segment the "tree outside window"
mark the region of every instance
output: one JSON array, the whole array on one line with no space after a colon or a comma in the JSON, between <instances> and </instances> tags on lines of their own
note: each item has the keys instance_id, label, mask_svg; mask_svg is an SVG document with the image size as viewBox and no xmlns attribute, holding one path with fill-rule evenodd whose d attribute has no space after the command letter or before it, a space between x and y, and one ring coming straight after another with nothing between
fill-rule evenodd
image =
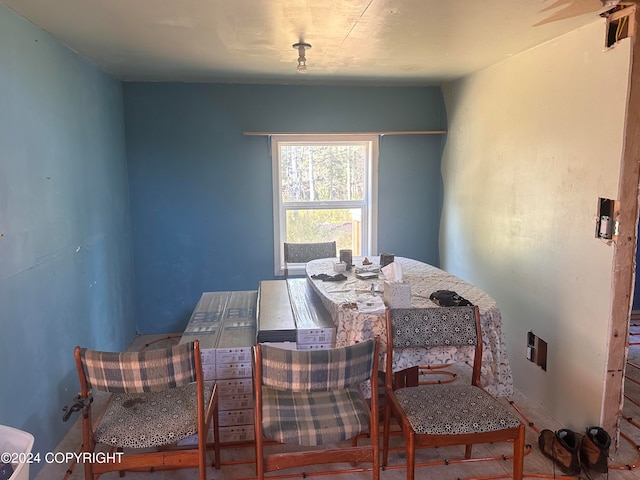
<instances>
[{"instance_id":1,"label":"tree outside window","mask_svg":"<svg viewBox=\"0 0 640 480\"><path fill-rule=\"evenodd\" d=\"M284 242L298 243L336 241L338 249L352 249L354 256L371 255L375 223L375 205L377 158L377 137L369 135L356 136L332 135L307 135L293 137L277 136L273 138L274 204L276 260L276 274L281 274L283 266L282 255L282 246ZM302 265L296 273L303 273Z\"/></svg>"}]
</instances>

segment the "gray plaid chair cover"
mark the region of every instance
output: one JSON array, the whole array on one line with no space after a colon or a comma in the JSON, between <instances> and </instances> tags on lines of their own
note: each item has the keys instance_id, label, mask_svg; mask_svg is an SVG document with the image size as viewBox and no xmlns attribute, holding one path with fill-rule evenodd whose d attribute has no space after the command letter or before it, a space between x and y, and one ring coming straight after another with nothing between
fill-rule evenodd
<instances>
[{"instance_id":1,"label":"gray plaid chair cover","mask_svg":"<svg viewBox=\"0 0 640 480\"><path fill-rule=\"evenodd\" d=\"M284 443L308 446L326 445L351 438L369 429L369 417L368 408L359 388L360 383L371 378L375 341L371 339L361 343L341 348L322 350L286 350L261 344L262 357L263 433L265 437Z\"/></svg>"},{"instance_id":2,"label":"gray plaid chair cover","mask_svg":"<svg viewBox=\"0 0 640 480\"><path fill-rule=\"evenodd\" d=\"M513 427L518 427L521 423L519 419L503 408L499 402L482 389L472 385L446 384L436 384L402 388L395 390L395 395L415 432L421 434L455 434L488 432ZM390 315L393 339L394 356L402 349L417 349L438 346L474 346L478 342L475 321L475 311L473 306L411 309L390 309ZM415 356L419 361L419 354Z\"/></svg>"},{"instance_id":3,"label":"gray plaid chair cover","mask_svg":"<svg viewBox=\"0 0 640 480\"><path fill-rule=\"evenodd\" d=\"M331 242L313 243L284 243L284 259L285 263L306 263L312 260L323 258L329 258L336 257L336 241Z\"/></svg>"},{"instance_id":4,"label":"gray plaid chair cover","mask_svg":"<svg viewBox=\"0 0 640 480\"><path fill-rule=\"evenodd\" d=\"M104 413L94 432L94 437L97 442L119 447L144 448L170 444L197 433L196 388L196 376L193 343L184 343L167 349L138 352L103 352L81 348L80 353L89 388L113 393ZM209 403L213 388L213 382L205 382L205 406Z\"/></svg>"}]
</instances>

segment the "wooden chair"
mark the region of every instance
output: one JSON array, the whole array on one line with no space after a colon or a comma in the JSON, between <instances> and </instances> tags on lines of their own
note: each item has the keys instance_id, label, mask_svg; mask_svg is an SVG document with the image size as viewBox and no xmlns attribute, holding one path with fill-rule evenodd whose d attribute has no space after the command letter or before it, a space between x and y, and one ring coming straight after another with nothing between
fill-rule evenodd
<instances>
[{"instance_id":1,"label":"wooden chair","mask_svg":"<svg viewBox=\"0 0 640 480\"><path fill-rule=\"evenodd\" d=\"M199 480L205 480L207 437L211 423L214 418L214 431L215 469L220 467L217 403L217 390L215 384L203 380L199 342L197 340L164 349L148 350L140 352L103 352L76 347L74 353L81 389L79 400L82 404L83 452L93 452L100 443L116 447L118 453L107 462L101 458L99 462L84 461L85 480L93 480L95 475L112 471L199 467ZM113 393L105 410L94 428L92 424L91 402L93 390ZM194 434L198 434L197 445L185 448L161 449ZM90 460L94 455L86 455Z\"/></svg>"},{"instance_id":2,"label":"wooden chair","mask_svg":"<svg viewBox=\"0 0 640 480\"><path fill-rule=\"evenodd\" d=\"M331 242L309 243L284 243L284 265L285 263L284 274L286 280L289 274L288 267L288 263L306 263L315 259L336 257L336 241Z\"/></svg>"},{"instance_id":3,"label":"wooden chair","mask_svg":"<svg viewBox=\"0 0 640 480\"><path fill-rule=\"evenodd\" d=\"M371 380L373 391L377 391L378 339L370 339L347 347L323 350L287 350L261 344L254 346L253 368L255 400L255 440L257 479L262 480L267 472L299 466L348 462L354 463L363 462L372 463L373 480L379 480L379 420L377 395L373 395L370 407L360 391L360 383ZM288 452L265 454L265 440L301 446L310 448ZM368 432L371 444L357 446L356 437ZM351 445L337 447L332 444L352 438ZM321 446L328 448L313 448Z\"/></svg>"},{"instance_id":4,"label":"wooden chair","mask_svg":"<svg viewBox=\"0 0 640 480\"><path fill-rule=\"evenodd\" d=\"M505 441L513 441L513 479L522 480L525 442L525 425L498 401L483 390L480 384L482 353L482 342L478 307L470 306L404 309L388 309L386 313L387 333L387 356L385 370L385 402L383 448L383 465L387 465L389 445L389 433L391 416L397 420L405 440L407 461L407 480L414 480L415 448L458 445L465 445L465 458L470 458L472 444ZM470 384L457 382L450 384L416 385L394 385L394 356L399 350L411 349L411 356L417 366L425 363L423 355L430 347L451 346L472 348L474 352Z\"/></svg>"}]
</instances>

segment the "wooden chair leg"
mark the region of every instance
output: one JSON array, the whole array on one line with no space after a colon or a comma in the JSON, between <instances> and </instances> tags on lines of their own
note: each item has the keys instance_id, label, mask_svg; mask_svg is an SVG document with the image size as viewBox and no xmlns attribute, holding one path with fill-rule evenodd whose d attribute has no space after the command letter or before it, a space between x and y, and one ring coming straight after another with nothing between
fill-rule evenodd
<instances>
[{"instance_id":1,"label":"wooden chair leg","mask_svg":"<svg viewBox=\"0 0 640 480\"><path fill-rule=\"evenodd\" d=\"M383 438L382 465L387 467L388 461L389 440L390 434L390 407L387 403L384 408L385 408L383 430Z\"/></svg>"},{"instance_id":2,"label":"wooden chair leg","mask_svg":"<svg viewBox=\"0 0 640 480\"><path fill-rule=\"evenodd\" d=\"M213 424L214 440L214 453L215 457L214 462L214 469L219 470L221 466L220 448L219 427L219 408L216 400L216 404L213 410L212 419Z\"/></svg>"},{"instance_id":3,"label":"wooden chair leg","mask_svg":"<svg viewBox=\"0 0 640 480\"><path fill-rule=\"evenodd\" d=\"M119 473L119 477L121 478L125 476L125 472L124 470L120 470ZM119 447L117 447L116 451L122 453L123 453L123 448Z\"/></svg>"},{"instance_id":4,"label":"wooden chair leg","mask_svg":"<svg viewBox=\"0 0 640 480\"><path fill-rule=\"evenodd\" d=\"M519 432L518 436L514 442L513 469L513 480L522 480L523 476L524 451L525 447L525 434L526 428L524 424L519 427Z\"/></svg>"},{"instance_id":5,"label":"wooden chair leg","mask_svg":"<svg viewBox=\"0 0 640 480\"><path fill-rule=\"evenodd\" d=\"M256 439L255 444L255 458L256 472L256 476L258 480L263 480L265 472L264 467L263 447L262 442Z\"/></svg>"},{"instance_id":6,"label":"wooden chair leg","mask_svg":"<svg viewBox=\"0 0 640 480\"><path fill-rule=\"evenodd\" d=\"M91 415L91 409L89 408L87 415L83 415L82 422L83 438L82 451L90 453L94 451L95 447L95 443L93 437L93 429ZM85 480L93 480L93 467L91 462L84 462Z\"/></svg>"},{"instance_id":7,"label":"wooden chair leg","mask_svg":"<svg viewBox=\"0 0 640 480\"><path fill-rule=\"evenodd\" d=\"M379 439L380 441L379 431L377 432L378 440L378 448L374 450L373 455L374 453L374 459L372 467L373 467L373 480L379 480L380 478L381 465L380 464L380 460Z\"/></svg>"},{"instance_id":8,"label":"wooden chair leg","mask_svg":"<svg viewBox=\"0 0 640 480\"><path fill-rule=\"evenodd\" d=\"M468 444L466 445L465 446L465 458L467 459L471 458L472 452L472 444Z\"/></svg>"},{"instance_id":9,"label":"wooden chair leg","mask_svg":"<svg viewBox=\"0 0 640 480\"><path fill-rule=\"evenodd\" d=\"M415 472L415 439L413 434L409 434L407 445L407 480L414 480Z\"/></svg>"}]
</instances>

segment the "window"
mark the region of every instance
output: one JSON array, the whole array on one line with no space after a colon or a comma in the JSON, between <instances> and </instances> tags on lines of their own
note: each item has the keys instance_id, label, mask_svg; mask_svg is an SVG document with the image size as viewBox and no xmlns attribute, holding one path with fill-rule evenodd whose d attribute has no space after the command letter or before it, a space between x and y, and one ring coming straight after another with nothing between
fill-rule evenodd
<instances>
[{"instance_id":1,"label":"window","mask_svg":"<svg viewBox=\"0 0 640 480\"><path fill-rule=\"evenodd\" d=\"M378 137L374 135L299 135L295 136L272 136L274 219L275 275L283 275L283 242L303 243L310 242L337 241L337 249L351 249L354 256L365 256L376 250L377 226L377 171ZM290 274L304 274L304 266L289 266Z\"/></svg>"}]
</instances>

